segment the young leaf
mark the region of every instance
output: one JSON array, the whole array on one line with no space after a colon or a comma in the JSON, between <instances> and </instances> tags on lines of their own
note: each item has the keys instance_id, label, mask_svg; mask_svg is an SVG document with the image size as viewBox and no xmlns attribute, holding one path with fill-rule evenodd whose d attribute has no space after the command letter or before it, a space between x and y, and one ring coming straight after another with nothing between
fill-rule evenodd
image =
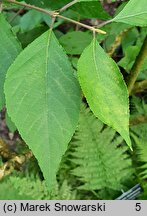
<instances>
[{"instance_id":1,"label":"young leaf","mask_svg":"<svg viewBox=\"0 0 147 216\"><path fill-rule=\"evenodd\" d=\"M125 140L131 148L131 143L129 135L129 113L128 94L126 86L121 74L116 64L104 51L99 45L95 38L91 44L87 47L81 56L78 63L78 75L79 79L83 92L85 95L92 111L99 119L108 125L113 127L117 131L118 131Z\"/></svg>"},{"instance_id":2,"label":"young leaf","mask_svg":"<svg viewBox=\"0 0 147 216\"><path fill-rule=\"evenodd\" d=\"M142 1L134 0L130 0L124 8L113 20L113 21L126 23L131 25L142 26L147 26L147 4L146 0L140 0Z\"/></svg>"},{"instance_id":3,"label":"young leaf","mask_svg":"<svg viewBox=\"0 0 147 216\"><path fill-rule=\"evenodd\" d=\"M36 157L43 172L45 178L50 188L54 183L59 164L62 156L66 150L68 144L74 132L78 121L80 102L80 93L79 86L72 72L71 66L64 52L60 46L52 31L47 31L28 46L18 57L14 63L9 69L5 85L5 90L8 113L17 127L20 133Z\"/></svg>"},{"instance_id":4,"label":"young leaf","mask_svg":"<svg viewBox=\"0 0 147 216\"><path fill-rule=\"evenodd\" d=\"M4 89L4 84L6 73L9 67L12 63L21 50L21 47L19 43L11 30L11 26L8 24L3 15L4 14L0 14L0 110L2 109L5 104L4 92L3 87Z\"/></svg>"}]
</instances>

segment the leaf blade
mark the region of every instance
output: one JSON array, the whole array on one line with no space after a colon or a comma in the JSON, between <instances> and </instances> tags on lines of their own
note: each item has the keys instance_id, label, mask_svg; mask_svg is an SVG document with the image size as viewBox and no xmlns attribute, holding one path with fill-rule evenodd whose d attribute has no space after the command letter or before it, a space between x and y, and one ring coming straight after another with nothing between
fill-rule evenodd
<instances>
[{"instance_id":1,"label":"leaf blade","mask_svg":"<svg viewBox=\"0 0 147 216\"><path fill-rule=\"evenodd\" d=\"M0 110L2 109L5 104L4 89L4 84L6 73L9 67L13 62L16 57L20 52L21 51L21 47L19 43L15 37L11 30L11 27L5 19L3 15L4 14L0 14Z\"/></svg>"},{"instance_id":2,"label":"leaf blade","mask_svg":"<svg viewBox=\"0 0 147 216\"><path fill-rule=\"evenodd\" d=\"M83 17L84 18L97 18L106 20L107 19L111 18L111 16L104 10L100 1L94 0L96 1L77 1L77 3L70 7L70 9L75 11L79 13L79 15Z\"/></svg>"},{"instance_id":3,"label":"leaf blade","mask_svg":"<svg viewBox=\"0 0 147 216\"><path fill-rule=\"evenodd\" d=\"M121 134L121 135L125 140L131 148L131 143L129 135L129 116L128 93L127 88L121 74L120 73L118 68L114 61L109 57L99 45L95 38L90 45L86 48L78 62L78 75L80 84L92 111L95 115L97 117L106 124L112 127Z\"/></svg>"},{"instance_id":4,"label":"leaf blade","mask_svg":"<svg viewBox=\"0 0 147 216\"><path fill-rule=\"evenodd\" d=\"M51 31L45 33L37 39L20 54L8 72L8 74L5 85L5 90L8 112L21 134L23 138L32 150L39 163L49 187L51 188L54 183L56 177L56 173L62 156L66 150L68 144L74 132L78 119L80 103L80 92L78 84L72 73L71 67L65 54ZM17 84L15 87L11 85L14 80ZM13 108L17 106L17 110Z\"/></svg>"},{"instance_id":5,"label":"leaf blade","mask_svg":"<svg viewBox=\"0 0 147 216\"><path fill-rule=\"evenodd\" d=\"M113 21L126 23L129 24L139 26L147 26L147 7L146 0L139 1L137 0L130 0L124 8L113 20Z\"/></svg>"}]
</instances>

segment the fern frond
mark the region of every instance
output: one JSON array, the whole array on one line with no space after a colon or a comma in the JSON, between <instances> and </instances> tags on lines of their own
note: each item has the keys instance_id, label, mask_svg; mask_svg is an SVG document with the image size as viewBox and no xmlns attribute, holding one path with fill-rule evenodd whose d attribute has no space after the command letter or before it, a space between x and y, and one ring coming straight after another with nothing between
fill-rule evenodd
<instances>
[{"instance_id":1,"label":"fern frond","mask_svg":"<svg viewBox=\"0 0 147 216\"><path fill-rule=\"evenodd\" d=\"M76 198L76 191L72 191L70 186L69 186L67 181L65 180L64 180L61 186L58 190L58 194L55 198L54 196L53 199L60 200L75 200Z\"/></svg>"},{"instance_id":2,"label":"fern frond","mask_svg":"<svg viewBox=\"0 0 147 216\"><path fill-rule=\"evenodd\" d=\"M139 115L143 115L147 114L147 105L144 101L144 100L138 97L133 96L130 102L131 112L134 116L135 114Z\"/></svg>"},{"instance_id":3,"label":"fern frond","mask_svg":"<svg viewBox=\"0 0 147 216\"><path fill-rule=\"evenodd\" d=\"M48 195L49 197L49 193L46 186L44 181L42 181L38 178L34 179L34 177L22 177L11 176L9 179L12 184L13 184L14 188L18 190L20 195L26 195L30 197L35 200L40 200L45 199Z\"/></svg>"},{"instance_id":4,"label":"fern frond","mask_svg":"<svg viewBox=\"0 0 147 216\"><path fill-rule=\"evenodd\" d=\"M9 180L15 189L15 190L19 191L19 195L31 197L31 199L38 200L52 200L50 199L57 200L57 199L60 200L76 199L76 193L72 191L66 180L65 179L63 183L60 188L57 182L52 191L49 191L45 183L45 181L42 181L38 178L34 179L34 177L22 177L24 178L14 176L12 177L10 177Z\"/></svg>"},{"instance_id":5,"label":"fern frond","mask_svg":"<svg viewBox=\"0 0 147 216\"><path fill-rule=\"evenodd\" d=\"M131 127L130 129L132 133L137 135L139 137L144 140L147 140L147 123L143 123L141 124L140 124L132 126Z\"/></svg>"},{"instance_id":6,"label":"fern frond","mask_svg":"<svg viewBox=\"0 0 147 216\"><path fill-rule=\"evenodd\" d=\"M9 180L9 178L5 178L5 180L4 181L0 181L0 200L28 200L26 199L30 200L32 198L28 196L23 194L24 195L20 195L19 190L17 190Z\"/></svg>"},{"instance_id":7,"label":"fern frond","mask_svg":"<svg viewBox=\"0 0 147 216\"><path fill-rule=\"evenodd\" d=\"M131 135L133 138L136 144L136 153L138 162L140 163L140 167L138 167L139 172L140 170L139 175L142 180L143 180L147 178L147 140L140 137L139 139L136 135L132 134Z\"/></svg>"},{"instance_id":8,"label":"fern frond","mask_svg":"<svg viewBox=\"0 0 147 216\"><path fill-rule=\"evenodd\" d=\"M133 96L132 100L131 101L131 106L134 106L132 116L131 114L131 118L137 117L140 116L146 117L147 115L147 105L143 99ZM142 123L134 125L131 126L130 129L131 132L139 137L144 140L147 140L147 123L143 122Z\"/></svg>"},{"instance_id":9,"label":"fern frond","mask_svg":"<svg viewBox=\"0 0 147 216\"><path fill-rule=\"evenodd\" d=\"M137 135L136 135L133 133L131 133L132 138L133 138L135 143L136 149L135 154L136 152L136 158L137 162L135 168L136 166L137 175L138 173L139 181L140 181L143 188L144 193L138 198L141 199L147 199L147 181L146 183L147 175L147 135L146 133L146 137L142 136L142 132L141 134L139 134L139 130ZM144 125L146 124L141 124ZM146 129L147 131L147 126ZM145 133L144 134L145 136Z\"/></svg>"},{"instance_id":10,"label":"fern frond","mask_svg":"<svg viewBox=\"0 0 147 216\"><path fill-rule=\"evenodd\" d=\"M94 117L90 110L83 107L80 117L78 130L75 136L76 140L73 144L74 144L75 148L75 152L73 152L74 159L71 160L78 166L71 172L78 177L81 182L84 184L78 188L88 190L95 190L107 188L115 190L121 190L126 181L130 178L132 174L131 161L128 157L127 152L128 148L121 145L122 139L119 135L116 139L114 134L116 134L114 130L108 127L104 128L103 123Z\"/></svg>"}]
</instances>

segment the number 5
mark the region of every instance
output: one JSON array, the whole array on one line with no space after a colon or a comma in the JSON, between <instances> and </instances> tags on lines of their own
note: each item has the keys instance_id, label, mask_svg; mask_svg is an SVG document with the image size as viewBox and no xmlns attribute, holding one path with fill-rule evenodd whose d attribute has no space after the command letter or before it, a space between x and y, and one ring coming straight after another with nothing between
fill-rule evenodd
<instances>
[{"instance_id":1,"label":"number 5","mask_svg":"<svg viewBox=\"0 0 147 216\"><path fill-rule=\"evenodd\" d=\"M141 209L141 203L136 203L136 208L135 209L136 211L140 211Z\"/></svg>"}]
</instances>

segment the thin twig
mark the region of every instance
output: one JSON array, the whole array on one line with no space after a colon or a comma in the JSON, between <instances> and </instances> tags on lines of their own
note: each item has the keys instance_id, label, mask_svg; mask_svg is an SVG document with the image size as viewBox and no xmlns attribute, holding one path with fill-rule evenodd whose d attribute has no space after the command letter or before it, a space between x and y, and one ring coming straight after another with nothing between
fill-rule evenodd
<instances>
[{"instance_id":1,"label":"thin twig","mask_svg":"<svg viewBox=\"0 0 147 216\"><path fill-rule=\"evenodd\" d=\"M113 22L113 19L109 20L103 22L97 26L99 28L104 26Z\"/></svg>"},{"instance_id":2,"label":"thin twig","mask_svg":"<svg viewBox=\"0 0 147 216\"><path fill-rule=\"evenodd\" d=\"M64 11L76 3L77 3L77 0L74 0L70 2L64 6L60 9L59 10L60 13Z\"/></svg>"},{"instance_id":3,"label":"thin twig","mask_svg":"<svg viewBox=\"0 0 147 216\"><path fill-rule=\"evenodd\" d=\"M103 34L106 34L106 32L102 30L95 28L92 26L87 25L76 21L66 17L64 17L61 15L57 15L57 17L65 20L71 22L75 24L83 27L95 32Z\"/></svg>"},{"instance_id":4,"label":"thin twig","mask_svg":"<svg viewBox=\"0 0 147 216\"><path fill-rule=\"evenodd\" d=\"M51 31L53 28L53 26L55 22L56 18L57 17L52 17L52 21L50 27Z\"/></svg>"},{"instance_id":5,"label":"thin twig","mask_svg":"<svg viewBox=\"0 0 147 216\"><path fill-rule=\"evenodd\" d=\"M143 64L145 59L147 56L147 35L146 38L145 38L142 46L133 66L128 77L128 81L127 82L128 86L128 90L129 94L131 94L134 84L137 78Z\"/></svg>"},{"instance_id":6,"label":"thin twig","mask_svg":"<svg viewBox=\"0 0 147 216\"><path fill-rule=\"evenodd\" d=\"M77 25L81 26L90 30L93 31L98 32L96 33L106 34L106 32L102 30L98 29L88 25L81 23L66 17L59 15L59 13L54 11L49 11L42 8L36 7L36 6L24 3L15 1L13 0L4 0L7 2L23 6L29 8L34 9L38 11L46 14L52 17L56 17L55 16L62 19L66 21L68 21Z\"/></svg>"}]
</instances>

